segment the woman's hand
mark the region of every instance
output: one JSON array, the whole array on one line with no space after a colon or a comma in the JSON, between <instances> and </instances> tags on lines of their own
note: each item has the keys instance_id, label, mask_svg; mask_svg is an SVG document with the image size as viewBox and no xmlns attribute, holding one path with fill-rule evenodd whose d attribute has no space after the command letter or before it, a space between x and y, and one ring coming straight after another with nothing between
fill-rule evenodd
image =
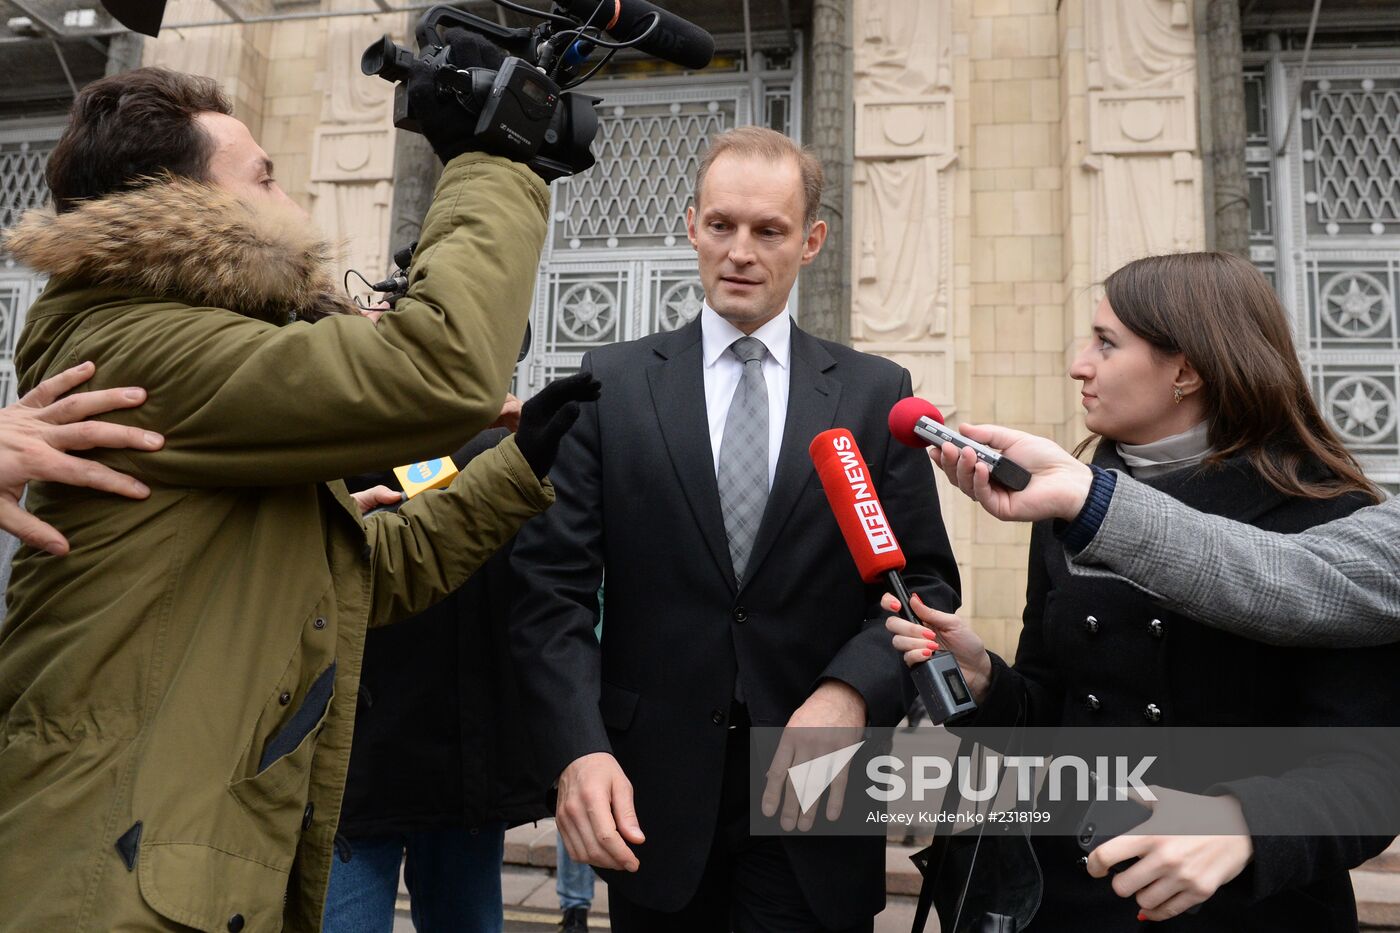
<instances>
[{"instance_id":1,"label":"woman's hand","mask_svg":"<svg viewBox=\"0 0 1400 933\"><path fill-rule=\"evenodd\" d=\"M1000 451L1031 474L1031 482L1023 491L1013 492L991 481L989 468L978 460L970 448L959 449L951 443L930 447L930 457L956 487L979 503L991 515L1002 521L1036 521L1048 518L1073 520L1084 506L1092 481L1092 471L1051 440L994 425L963 425L958 429L963 435Z\"/></svg>"},{"instance_id":2,"label":"woman's hand","mask_svg":"<svg viewBox=\"0 0 1400 933\"><path fill-rule=\"evenodd\" d=\"M906 664L911 667L927 659L941 647L947 648L955 657L974 700L980 704L984 699L989 688L992 671L991 662L982 639L960 616L931 609L916 594L911 597L911 608L924 625L917 625L897 615L891 616L885 626L894 636L893 644L904 656ZM894 596L885 593L881 604L888 612L899 613L900 605Z\"/></svg>"},{"instance_id":3,"label":"woman's hand","mask_svg":"<svg viewBox=\"0 0 1400 933\"><path fill-rule=\"evenodd\" d=\"M1105 878L1113 866L1136 857L1138 861L1113 877L1112 887L1120 897L1134 897L1140 909L1139 920L1162 921L1179 915L1210 898L1222 886L1239 875L1253 857L1252 840L1238 800L1230 796L1209 797L1152 786L1157 801L1141 801L1153 810L1153 815L1130 834L1118 836L1098 846L1088 857L1087 868L1092 877ZM1154 829L1209 825L1224 835L1152 835Z\"/></svg>"}]
</instances>

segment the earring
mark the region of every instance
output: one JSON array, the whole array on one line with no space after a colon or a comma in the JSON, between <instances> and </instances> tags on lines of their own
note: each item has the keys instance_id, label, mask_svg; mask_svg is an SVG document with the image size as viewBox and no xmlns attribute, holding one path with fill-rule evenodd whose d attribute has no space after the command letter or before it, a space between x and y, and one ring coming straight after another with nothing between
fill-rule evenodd
<instances>
[{"instance_id":1,"label":"earring","mask_svg":"<svg viewBox=\"0 0 1400 933\"><path fill-rule=\"evenodd\" d=\"M1173 396L1175 404L1180 404L1183 399L1183 392L1179 386L1173 386Z\"/></svg>"}]
</instances>

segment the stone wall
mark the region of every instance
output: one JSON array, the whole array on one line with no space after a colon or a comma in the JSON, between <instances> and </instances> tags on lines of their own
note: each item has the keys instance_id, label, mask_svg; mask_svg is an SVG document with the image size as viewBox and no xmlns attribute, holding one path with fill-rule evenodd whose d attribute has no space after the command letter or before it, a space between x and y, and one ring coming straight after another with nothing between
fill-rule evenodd
<instances>
[{"instance_id":1,"label":"stone wall","mask_svg":"<svg viewBox=\"0 0 1400 933\"><path fill-rule=\"evenodd\" d=\"M1187 2L1174 0L855 0L855 194L852 207L852 330L857 346L893 358L913 371L916 391L938 404L950 421L994 421L1074 443L1084 435L1077 389L1065 373L1086 335L1099 280L1136 255L1199 248L1203 241L1199 160L1195 131L1195 49ZM944 511L963 572L964 608L995 651L1013 652L1023 606L1028 528L999 524L945 490Z\"/></svg>"}]
</instances>

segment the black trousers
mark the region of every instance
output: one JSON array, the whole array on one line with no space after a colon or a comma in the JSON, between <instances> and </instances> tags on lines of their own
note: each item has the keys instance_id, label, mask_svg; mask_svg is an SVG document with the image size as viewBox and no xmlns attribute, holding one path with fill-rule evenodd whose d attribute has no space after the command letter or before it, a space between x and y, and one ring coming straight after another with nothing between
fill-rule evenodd
<instances>
[{"instance_id":1,"label":"black trousers","mask_svg":"<svg viewBox=\"0 0 1400 933\"><path fill-rule=\"evenodd\" d=\"M719 815L704 873L696 894L681 912L662 912L640 906L611 891L609 895L609 918L613 933L844 933L871 933L874 918L864 924L837 930L824 925L807 905L780 838L749 836L748 717L739 706L731 720L737 727L729 730Z\"/></svg>"}]
</instances>

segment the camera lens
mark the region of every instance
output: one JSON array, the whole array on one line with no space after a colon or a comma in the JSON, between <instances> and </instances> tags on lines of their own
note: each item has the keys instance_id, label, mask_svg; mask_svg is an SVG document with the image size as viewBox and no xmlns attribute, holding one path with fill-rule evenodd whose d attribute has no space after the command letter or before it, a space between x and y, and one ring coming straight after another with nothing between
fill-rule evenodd
<instances>
[{"instance_id":1,"label":"camera lens","mask_svg":"<svg viewBox=\"0 0 1400 933\"><path fill-rule=\"evenodd\" d=\"M1082 828L1078 840L1081 846L1087 846L1093 841L1096 830L1095 824L1085 824Z\"/></svg>"}]
</instances>

